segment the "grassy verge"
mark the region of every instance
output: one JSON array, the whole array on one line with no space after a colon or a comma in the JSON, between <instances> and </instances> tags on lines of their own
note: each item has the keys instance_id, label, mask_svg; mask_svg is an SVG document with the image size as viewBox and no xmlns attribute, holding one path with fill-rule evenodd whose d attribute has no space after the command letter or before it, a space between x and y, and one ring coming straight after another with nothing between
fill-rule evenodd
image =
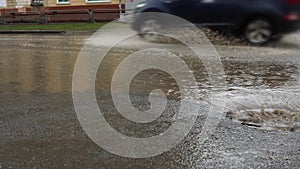
<instances>
[{"instance_id":1,"label":"grassy verge","mask_svg":"<svg viewBox=\"0 0 300 169\"><path fill-rule=\"evenodd\" d=\"M107 23L97 23L93 24L85 23L68 23L64 24L48 24L42 25L44 24L25 25L4 25L0 26L0 30L55 30L72 31L91 31L100 29L100 28L106 24Z\"/></svg>"}]
</instances>

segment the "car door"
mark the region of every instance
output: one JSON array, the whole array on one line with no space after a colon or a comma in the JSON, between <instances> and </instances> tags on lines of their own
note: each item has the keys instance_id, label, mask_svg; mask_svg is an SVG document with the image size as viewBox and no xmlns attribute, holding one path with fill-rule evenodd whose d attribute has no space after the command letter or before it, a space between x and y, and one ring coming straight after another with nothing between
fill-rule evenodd
<instances>
[{"instance_id":1,"label":"car door","mask_svg":"<svg viewBox=\"0 0 300 169\"><path fill-rule=\"evenodd\" d=\"M193 23L197 23L199 20L199 6L201 5L201 1L199 0L170 0L171 14L172 14L187 20Z\"/></svg>"},{"instance_id":2,"label":"car door","mask_svg":"<svg viewBox=\"0 0 300 169\"><path fill-rule=\"evenodd\" d=\"M242 6L241 6L244 0L197 0L201 3L198 4L198 18L197 22L199 25L210 26L222 26L231 25L235 23L237 19L241 12Z\"/></svg>"}]
</instances>

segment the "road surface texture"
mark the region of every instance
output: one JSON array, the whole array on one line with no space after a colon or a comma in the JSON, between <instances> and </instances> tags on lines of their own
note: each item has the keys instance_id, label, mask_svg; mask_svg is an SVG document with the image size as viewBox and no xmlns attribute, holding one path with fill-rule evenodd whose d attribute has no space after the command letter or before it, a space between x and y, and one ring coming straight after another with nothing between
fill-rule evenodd
<instances>
[{"instance_id":1,"label":"road surface texture","mask_svg":"<svg viewBox=\"0 0 300 169\"><path fill-rule=\"evenodd\" d=\"M224 116L213 133L204 143L200 143L198 138L206 118L206 115L199 115L194 126L188 135L174 148L160 155L149 158L136 159L121 157L110 153L95 144L85 133L78 120L74 109L72 97L72 75L76 60L85 42L92 35L89 33L67 34L56 35L36 34L11 35L7 34L0 37L0 153L0 169L13 168L124 168L132 169L149 168L265 168L273 169L300 168L300 132L296 131L282 130L244 125L237 121ZM279 42L271 44L265 47L254 47L239 45L215 45L224 66L225 76L228 87L222 94L227 97L227 108L235 110L250 105L252 100L258 102L256 109L261 109L260 102L264 102L263 98L268 96L267 92L273 93L284 92L288 97L282 97L281 103L287 107L292 105L297 108L299 89L300 43L300 32L285 37ZM98 103L107 120L116 130L129 136L144 137L158 134L168 128L172 121L172 116L178 107L179 97L176 93L178 88L168 76L160 72L142 72L134 81L132 85L132 103L141 109L148 109L147 94L158 86L167 93L169 107L164 111L164 115L155 122L148 125L142 125L130 122L118 114L111 99L109 78L120 59L125 57L132 46L154 45L137 39L111 51L103 67L99 68L99 75L96 80L96 95ZM209 92L210 88L206 81L204 68L187 55L182 57L196 70L194 74L205 91ZM184 50L171 44L162 44L173 50ZM203 103L200 110L208 111L208 104ZM200 93L193 98L205 99L205 94Z\"/></svg>"}]
</instances>

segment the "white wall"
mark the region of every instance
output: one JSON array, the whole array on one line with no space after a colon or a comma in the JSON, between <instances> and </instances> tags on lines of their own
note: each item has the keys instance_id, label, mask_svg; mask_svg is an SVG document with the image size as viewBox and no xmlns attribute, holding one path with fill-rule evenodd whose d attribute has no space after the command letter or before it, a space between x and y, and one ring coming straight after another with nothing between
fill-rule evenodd
<instances>
[{"instance_id":1,"label":"white wall","mask_svg":"<svg viewBox=\"0 0 300 169\"><path fill-rule=\"evenodd\" d=\"M0 7L7 7L6 0L0 0Z\"/></svg>"},{"instance_id":2,"label":"white wall","mask_svg":"<svg viewBox=\"0 0 300 169\"><path fill-rule=\"evenodd\" d=\"M27 6L31 4L31 0L16 0L17 3L16 8L21 8L25 6Z\"/></svg>"}]
</instances>

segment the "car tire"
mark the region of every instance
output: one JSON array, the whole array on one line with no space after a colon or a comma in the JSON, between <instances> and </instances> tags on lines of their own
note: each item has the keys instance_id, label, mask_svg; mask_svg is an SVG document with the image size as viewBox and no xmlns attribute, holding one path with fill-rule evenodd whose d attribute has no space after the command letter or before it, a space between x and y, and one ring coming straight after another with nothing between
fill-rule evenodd
<instances>
[{"instance_id":1,"label":"car tire","mask_svg":"<svg viewBox=\"0 0 300 169\"><path fill-rule=\"evenodd\" d=\"M249 44L257 46L261 46L266 44L272 40L274 33L273 25L269 19L261 17L253 19L252 19L248 22L247 23L244 28L244 36Z\"/></svg>"},{"instance_id":2,"label":"car tire","mask_svg":"<svg viewBox=\"0 0 300 169\"><path fill-rule=\"evenodd\" d=\"M154 18L144 18L141 23L140 26L139 31L139 35L145 40L150 42L154 42L158 40L159 38L159 31L163 28L161 23L158 19Z\"/></svg>"},{"instance_id":3,"label":"car tire","mask_svg":"<svg viewBox=\"0 0 300 169\"><path fill-rule=\"evenodd\" d=\"M284 35L276 34L278 35L274 35L272 38L272 42L273 41L277 42L282 40L283 36Z\"/></svg>"}]
</instances>

